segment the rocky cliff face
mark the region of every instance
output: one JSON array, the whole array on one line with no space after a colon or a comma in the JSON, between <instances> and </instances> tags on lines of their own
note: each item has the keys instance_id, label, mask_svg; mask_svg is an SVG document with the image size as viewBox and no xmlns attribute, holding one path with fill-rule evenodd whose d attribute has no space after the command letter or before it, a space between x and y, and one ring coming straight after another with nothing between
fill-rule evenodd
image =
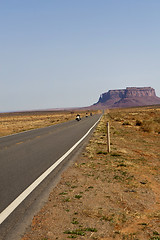
<instances>
[{"instance_id":1,"label":"rocky cliff face","mask_svg":"<svg viewBox=\"0 0 160 240\"><path fill-rule=\"evenodd\" d=\"M155 91L154 89L150 87L141 88L137 88L131 87L133 88L126 88L125 92L125 96L126 98L129 97L133 98L134 97L148 97L148 96L152 97L156 97Z\"/></svg>"},{"instance_id":2,"label":"rocky cliff face","mask_svg":"<svg viewBox=\"0 0 160 240\"><path fill-rule=\"evenodd\" d=\"M101 95L97 103L93 105L96 107L108 108L121 107L125 107L142 106L149 105L160 104L160 98L157 97L153 88L149 87L140 88L132 87L127 87L129 88L118 90L109 90L108 92L101 94Z\"/></svg>"}]
</instances>

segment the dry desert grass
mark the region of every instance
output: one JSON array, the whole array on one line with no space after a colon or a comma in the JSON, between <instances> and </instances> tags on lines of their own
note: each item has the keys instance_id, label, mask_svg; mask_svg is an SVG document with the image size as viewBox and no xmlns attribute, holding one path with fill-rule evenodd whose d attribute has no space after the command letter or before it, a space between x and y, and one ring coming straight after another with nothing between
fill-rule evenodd
<instances>
[{"instance_id":1,"label":"dry desert grass","mask_svg":"<svg viewBox=\"0 0 160 240\"><path fill-rule=\"evenodd\" d=\"M70 112L70 111L43 111L41 112L31 112L5 113L1 113L0 116L0 137L28 130L45 127L59 123L60 123L75 119L77 112L75 111ZM83 111L82 111L80 112L81 116L83 116L87 113Z\"/></svg>"},{"instance_id":2,"label":"dry desert grass","mask_svg":"<svg viewBox=\"0 0 160 240\"><path fill-rule=\"evenodd\" d=\"M105 114L96 129L83 153L71 167L63 174L59 183L50 194L49 199L39 213L34 217L30 227L22 238L24 240L66 240L72 238L78 239L109 240L113 239L120 240L160 240L160 134L159 127L160 111L160 107L153 108L139 108L112 110ZM110 122L111 130L111 152L107 154L106 137L106 121ZM146 121L148 122L146 129Z\"/></svg>"}]
</instances>

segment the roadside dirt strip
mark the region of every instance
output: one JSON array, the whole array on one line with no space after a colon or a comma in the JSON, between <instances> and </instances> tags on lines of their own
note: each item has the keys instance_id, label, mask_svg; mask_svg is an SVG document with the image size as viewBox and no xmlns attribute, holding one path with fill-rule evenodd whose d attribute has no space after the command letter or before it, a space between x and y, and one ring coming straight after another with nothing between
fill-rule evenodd
<instances>
[{"instance_id":1,"label":"roadside dirt strip","mask_svg":"<svg viewBox=\"0 0 160 240\"><path fill-rule=\"evenodd\" d=\"M87 137L92 130L97 124L100 120L101 117L100 116L96 123L92 126L82 138L77 142L62 156L53 164L40 176L29 186L10 204L7 208L0 213L0 224L16 209L37 186L50 174L60 163L64 161L64 159L68 157L79 144Z\"/></svg>"},{"instance_id":2,"label":"roadside dirt strip","mask_svg":"<svg viewBox=\"0 0 160 240\"><path fill-rule=\"evenodd\" d=\"M136 124L138 118L142 115L146 118L149 111L147 110L145 114L138 109L134 109L130 112L129 110L116 112L114 110L104 116L95 131L82 155L78 158L76 162L63 173L60 181L50 194L48 200L40 211L36 214L21 240L56 240L54 239L65 240L70 238L81 239L90 239L107 240L111 239L124 240L160 240L160 178L159 174L160 166L160 154L159 150L160 138L160 134L153 132L149 132L143 131L141 127ZM110 120L111 142L111 152L107 154L106 137L106 122Z\"/></svg>"},{"instance_id":3,"label":"roadside dirt strip","mask_svg":"<svg viewBox=\"0 0 160 240\"><path fill-rule=\"evenodd\" d=\"M85 143L84 139L87 138L101 118L101 115L95 115L85 118L78 122L76 120L70 121L45 128L37 129L32 131L28 131L0 138L0 175L1 183L3 183L0 188L0 231L1 239L8 240L19 238L17 232L21 232L20 226L23 221L23 227L24 227L26 216L32 207L29 206L35 205L35 202L40 203L39 195L43 198L43 193L50 189L48 185L56 181L60 174L66 167L80 148ZM31 214L33 218L34 209Z\"/></svg>"}]
</instances>

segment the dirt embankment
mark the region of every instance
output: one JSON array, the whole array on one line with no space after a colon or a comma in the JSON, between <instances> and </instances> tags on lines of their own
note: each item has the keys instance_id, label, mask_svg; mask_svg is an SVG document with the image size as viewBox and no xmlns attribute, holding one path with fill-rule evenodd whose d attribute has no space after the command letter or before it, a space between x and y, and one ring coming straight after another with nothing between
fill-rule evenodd
<instances>
[{"instance_id":1,"label":"dirt embankment","mask_svg":"<svg viewBox=\"0 0 160 240\"><path fill-rule=\"evenodd\" d=\"M89 143L85 150L79 159L62 175L61 180L54 190L50 195L48 200L39 213L34 217L30 227L22 238L24 240L65 240L70 238L81 239L88 239L109 240L114 239L121 240L160 240L160 234L160 154L160 131L158 127L160 124L159 109L138 108L140 109L120 110L113 110L104 116L91 138ZM107 154L106 137L106 122L110 120L111 132L111 153Z\"/></svg>"}]
</instances>

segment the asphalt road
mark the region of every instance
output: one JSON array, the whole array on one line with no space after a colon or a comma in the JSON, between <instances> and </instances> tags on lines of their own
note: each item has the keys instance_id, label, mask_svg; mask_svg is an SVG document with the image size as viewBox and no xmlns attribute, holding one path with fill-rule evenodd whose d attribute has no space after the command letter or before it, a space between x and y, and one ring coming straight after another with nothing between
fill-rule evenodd
<instances>
[{"instance_id":1,"label":"asphalt road","mask_svg":"<svg viewBox=\"0 0 160 240\"><path fill-rule=\"evenodd\" d=\"M1 213L27 188L49 168L69 150L72 146L80 140L93 125L97 122L101 115L94 115L87 118L82 118L82 120L78 122L75 120L41 129L38 129L0 138L0 211ZM2 225L5 221L7 220L3 220Z\"/></svg>"}]
</instances>

